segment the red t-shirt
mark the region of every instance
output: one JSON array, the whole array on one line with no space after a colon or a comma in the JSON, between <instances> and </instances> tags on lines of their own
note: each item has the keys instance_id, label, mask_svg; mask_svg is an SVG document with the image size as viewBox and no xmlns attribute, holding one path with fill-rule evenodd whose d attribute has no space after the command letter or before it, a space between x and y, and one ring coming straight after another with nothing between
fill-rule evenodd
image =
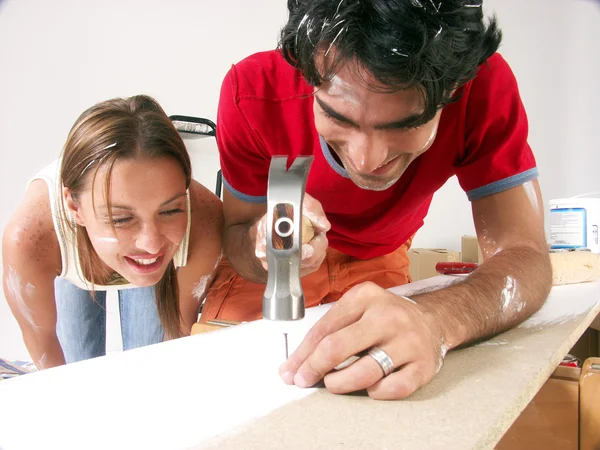
<instances>
[{"instance_id":1,"label":"red t-shirt","mask_svg":"<svg viewBox=\"0 0 600 450\"><path fill-rule=\"evenodd\" d=\"M269 165L273 155L289 155L292 159L300 155L315 155L305 191L320 201L332 227L327 236L330 246L346 254L364 259L391 253L399 247L422 226L434 193L454 174L471 201L517 186L538 177L535 160L527 141L528 123L513 73L503 58L497 53L480 67L476 78L462 87L460 100L445 107L442 113L436 139L432 147L411 163L397 183L383 191L364 190L353 183L316 130L314 124L312 87L302 77L300 72L289 65L277 50L254 54L232 67L223 81L217 119L217 139L225 187L237 198L252 203L266 203Z\"/></svg>"}]
</instances>

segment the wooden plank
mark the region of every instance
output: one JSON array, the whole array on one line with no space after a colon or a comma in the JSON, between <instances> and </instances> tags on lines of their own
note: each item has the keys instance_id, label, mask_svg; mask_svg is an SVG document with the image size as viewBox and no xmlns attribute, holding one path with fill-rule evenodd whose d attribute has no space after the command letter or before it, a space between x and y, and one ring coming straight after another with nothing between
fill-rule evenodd
<instances>
[{"instance_id":1,"label":"wooden plank","mask_svg":"<svg viewBox=\"0 0 600 450\"><path fill-rule=\"evenodd\" d=\"M394 402L375 401L363 395L333 395L322 389L304 390L282 384L276 370L284 358L283 326L288 334L291 351L309 328L328 308L307 309L307 320L291 323L253 322L19 377L0 384L0 448L12 449L45 448L77 449L132 448L156 449L189 448L299 449L316 448L480 449L493 447L534 396L600 309L600 283L555 287L544 307L523 324L486 342L450 353L440 373L427 385L407 400ZM410 295L411 290L442 286L455 277L438 277L395 289L398 293Z\"/></svg>"}]
</instances>

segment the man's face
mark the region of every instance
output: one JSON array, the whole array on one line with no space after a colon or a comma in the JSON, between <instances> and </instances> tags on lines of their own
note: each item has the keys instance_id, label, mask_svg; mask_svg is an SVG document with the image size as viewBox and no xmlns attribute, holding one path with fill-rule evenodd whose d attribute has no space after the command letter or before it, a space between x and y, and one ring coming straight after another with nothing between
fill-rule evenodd
<instances>
[{"instance_id":1,"label":"man's face","mask_svg":"<svg viewBox=\"0 0 600 450\"><path fill-rule=\"evenodd\" d=\"M363 70L359 70L357 64L350 63L344 65L332 79L315 89L314 110L316 129L329 145L355 184L364 189L380 191L389 188L399 179L411 162L432 146L435 139L441 111L429 122L416 128L407 128L406 124L424 111L422 95L415 89L403 90L391 93L385 93L383 87L377 89L379 83L369 74Z\"/></svg>"}]
</instances>

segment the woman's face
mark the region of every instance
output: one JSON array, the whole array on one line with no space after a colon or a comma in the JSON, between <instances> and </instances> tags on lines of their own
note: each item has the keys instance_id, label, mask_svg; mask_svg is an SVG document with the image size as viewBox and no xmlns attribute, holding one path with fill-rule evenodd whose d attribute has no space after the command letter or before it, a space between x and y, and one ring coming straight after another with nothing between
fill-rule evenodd
<instances>
[{"instance_id":1,"label":"woman's face","mask_svg":"<svg viewBox=\"0 0 600 450\"><path fill-rule=\"evenodd\" d=\"M153 286L160 280L178 248L186 232L187 222L185 175L178 161L169 157L121 159L114 164L111 177L109 202L105 200L104 186L108 168L100 167L92 187L93 170L89 175L89 186L74 203L69 192L65 190L65 202L77 224L85 227L96 253L105 264L136 286ZM112 215L112 223L109 214L109 204Z\"/></svg>"}]
</instances>

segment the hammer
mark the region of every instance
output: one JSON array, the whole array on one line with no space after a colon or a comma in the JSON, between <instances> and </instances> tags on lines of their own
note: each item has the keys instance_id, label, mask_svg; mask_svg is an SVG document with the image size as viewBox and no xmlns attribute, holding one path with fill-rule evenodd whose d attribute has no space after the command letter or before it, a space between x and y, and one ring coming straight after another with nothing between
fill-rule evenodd
<instances>
[{"instance_id":1,"label":"hammer","mask_svg":"<svg viewBox=\"0 0 600 450\"><path fill-rule=\"evenodd\" d=\"M268 266L268 280L263 299L263 318L271 320L296 320L304 318L305 304L300 279L300 269L302 244L310 242L315 234L310 219L301 215L307 177L314 157L310 156L297 157L289 170L286 169L287 157L272 157L269 174L267 200L267 235L266 250ZM207 322L194 324L191 334L197 334L237 325L236 322L215 319ZM283 333L286 339L286 359L287 357L287 334Z\"/></svg>"},{"instance_id":2,"label":"hammer","mask_svg":"<svg viewBox=\"0 0 600 450\"><path fill-rule=\"evenodd\" d=\"M302 226L302 207L308 175L314 156L298 156L287 171L287 157L275 156L271 161L268 180L266 249L268 268L268 280L263 299L263 318L270 320L298 320L304 318L305 304L300 278L300 271L303 227Z\"/></svg>"}]
</instances>

